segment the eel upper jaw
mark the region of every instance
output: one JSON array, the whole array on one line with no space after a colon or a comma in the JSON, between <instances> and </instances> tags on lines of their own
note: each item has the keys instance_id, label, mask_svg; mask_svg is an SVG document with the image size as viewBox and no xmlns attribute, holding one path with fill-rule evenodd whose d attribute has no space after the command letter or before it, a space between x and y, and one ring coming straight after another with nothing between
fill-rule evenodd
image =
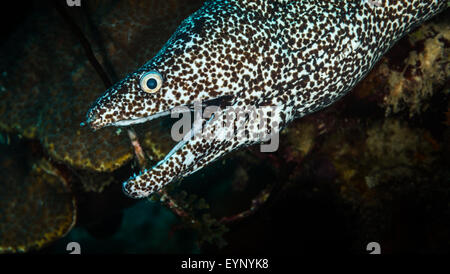
<instances>
[{"instance_id":1,"label":"eel upper jaw","mask_svg":"<svg viewBox=\"0 0 450 274\"><path fill-rule=\"evenodd\" d=\"M123 127L136 124L139 124L171 114L172 110L173 112L178 107L174 107L174 108L159 112L146 117L142 117L129 119L125 120L120 120L113 122L105 123L102 119L95 114L95 110L91 110L88 112L86 121L79 124L82 126L89 125L90 128L95 131L102 128L110 126L116 126ZM204 103L203 106L216 105L220 105L224 102L220 102L223 100L227 101L233 99L229 96L222 96L220 97L205 101L205 105ZM183 107L183 106L187 107L192 110L194 108L193 104L182 105L178 106L179 107Z\"/></svg>"},{"instance_id":2,"label":"eel upper jaw","mask_svg":"<svg viewBox=\"0 0 450 274\"><path fill-rule=\"evenodd\" d=\"M107 125L104 126L127 126L135 124L140 124L151 120L156 119L160 117L166 116L170 114L170 111L164 111L145 117L137 118L126 120L122 120L107 124Z\"/></svg>"},{"instance_id":3,"label":"eel upper jaw","mask_svg":"<svg viewBox=\"0 0 450 274\"><path fill-rule=\"evenodd\" d=\"M88 117L84 123L83 121L80 125L82 126L89 125L90 128L95 131L105 127L112 126L124 127L126 126L143 123L157 118L165 116L170 114L170 111L161 111L163 112L156 113L152 115L145 117L136 118L124 120L120 120L115 122L106 123L102 123L102 119L96 117L92 118L92 115L88 114Z\"/></svg>"}]
</instances>

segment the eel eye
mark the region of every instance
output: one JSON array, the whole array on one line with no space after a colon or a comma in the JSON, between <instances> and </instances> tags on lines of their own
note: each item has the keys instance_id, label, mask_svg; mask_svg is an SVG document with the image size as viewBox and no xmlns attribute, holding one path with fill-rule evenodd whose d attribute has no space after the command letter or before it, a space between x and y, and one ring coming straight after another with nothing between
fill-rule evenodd
<instances>
[{"instance_id":1,"label":"eel eye","mask_svg":"<svg viewBox=\"0 0 450 274\"><path fill-rule=\"evenodd\" d=\"M160 73L156 71L151 71L142 75L140 79L140 86L143 91L148 93L152 93L156 92L161 88L163 81L163 79Z\"/></svg>"}]
</instances>

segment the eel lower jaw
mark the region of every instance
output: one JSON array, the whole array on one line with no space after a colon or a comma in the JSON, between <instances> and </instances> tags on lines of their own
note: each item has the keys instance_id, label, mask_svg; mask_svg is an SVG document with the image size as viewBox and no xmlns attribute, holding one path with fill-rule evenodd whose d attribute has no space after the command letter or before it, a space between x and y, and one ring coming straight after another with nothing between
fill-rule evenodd
<instances>
[{"instance_id":1,"label":"eel lower jaw","mask_svg":"<svg viewBox=\"0 0 450 274\"><path fill-rule=\"evenodd\" d=\"M133 174L128 180L123 183L122 188L123 192L129 197L137 199L146 197L155 191L159 190L153 186L154 190L147 190L146 192L142 192L130 191L136 187L140 183L138 182L143 180L141 176L149 176L149 172L156 168L158 168L168 161L169 161L173 154L182 149L191 138L202 130L201 122L197 123L194 122L192 129L184 136L182 140L178 142L164 158L157 163L151 168L147 170L147 169L141 171L137 174ZM172 178L168 179L171 181L177 180L177 178L181 178L181 176ZM187 159L187 162L191 162L195 160L192 156L191 158ZM209 122L214 118L214 114L213 114L207 122ZM141 193L138 195L135 193Z\"/></svg>"},{"instance_id":2,"label":"eel lower jaw","mask_svg":"<svg viewBox=\"0 0 450 274\"><path fill-rule=\"evenodd\" d=\"M165 157L165 158L161 160L149 169L140 170L138 174L134 174L127 180L122 184L122 190L125 195L131 198L138 199L144 198L155 192L160 190L160 187L156 187L156 182L153 186L151 190L149 189L145 191L140 190L138 191L134 190L139 184L139 182L150 180L152 180L151 176L149 172L154 171L152 170L156 168L160 168L163 164L170 160L170 157L183 147L187 143L188 139L184 137L184 139L177 143L172 149ZM169 181L177 180L174 178L170 178ZM159 182L160 184L165 185L165 183Z\"/></svg>"}]
</instances>

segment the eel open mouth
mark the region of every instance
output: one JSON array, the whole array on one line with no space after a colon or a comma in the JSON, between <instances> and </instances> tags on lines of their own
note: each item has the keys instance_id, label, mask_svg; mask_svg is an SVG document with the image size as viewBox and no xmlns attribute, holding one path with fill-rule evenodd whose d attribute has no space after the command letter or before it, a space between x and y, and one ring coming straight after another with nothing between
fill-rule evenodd
<instances>
[{"instance_id":1,"label":"eel open mouth","mask_svg":"<svg viewBox=\"0 0 450 274\"><path fill-rule=\"evenodd\" d=\"M180 106L165 111L159 112L149 116L115 121L111 118L106 119L105 116L107 115L100 115L97 107L92 107L88 112L86 116L86 120L79 125L83 126L87 125L95 131L104 127L113 126L118 126L123 127L135 124L139 124L155 119L166 116L177 110L179 108L186 107L193 111L196 103L186 105ZM202 107L213 106L222 107L226 105L231 102L232 96L222 96L203 102L198 102ZM180 109L181 112L185 111L185 109Z\"/></svg>"},{"instance_id":2,"label":"eel open mouth","mask_svg":"<svg viewBox=\"0 0 450 274\"><path fill-rule=\"evenodd\" d=\"M87 120L79 125L83 126L87 125L95 131L104 127L113 126L124 127L136 124L140 124L155 119L169 115L175 111L184 112L188 111L195 112L195 108L198 107L204 108L209 106L224 107L231 102L232 98L231 96L223 96L209 100L205 102L195 102L192 104L176 107L169 110L160 112L146 117L137 118L125 120L111 121L106 121L98 112L96 107L91 108L87 114ZM167 161L170 157L184 146L189 139L202 130L202 120L196 117L190 131L179 141L165 157L165 158L158 162L154 167L156 167ZM212 120L214 116L213 113L206 123Z\"/></svg>"}]
</instances>

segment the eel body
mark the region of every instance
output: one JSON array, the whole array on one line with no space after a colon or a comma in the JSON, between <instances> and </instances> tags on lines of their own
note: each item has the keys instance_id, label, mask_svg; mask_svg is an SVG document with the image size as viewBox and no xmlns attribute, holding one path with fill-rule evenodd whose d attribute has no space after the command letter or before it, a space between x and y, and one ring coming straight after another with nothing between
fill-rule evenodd
<instances>
[{"instance_id":1,"label":"eel body","mask_svg":"<svg viewBox=\"0 0 450 274\"><path fill-rule=\"evenodd\" d=\"M88 112L86 122L94 129L109 126L124 126L144 122L168 114L173 110L182 106L192 107L196 101L207 105L221 101L221 107L213 115L214 119L204 119L202 131L192 131L189 136L197 138L185 138L161 161L152 168L130 178L123 186L124 192L131 197L138 198L146 197L171 182L194 172L235 149L261 142L261 136L269 134L266 129L256 129L257 134L243 138L224 138L226 131L218 118L233 114L233 109L253 107L264 111L260 114L268 117L268 124L275 125L270 132L275 133L292 120L325 108L347 93L366 75L385 52L398 40L419 24L448 7L448 0L380 0L376 1L344 0L217 0L205 2L200 9L184 20L161 50L142 67L131 73L100 96ZM232 129L240 125L250 127L251 119L247 117L236 118L228 126Z\"/></svg>"}]
</instances>

